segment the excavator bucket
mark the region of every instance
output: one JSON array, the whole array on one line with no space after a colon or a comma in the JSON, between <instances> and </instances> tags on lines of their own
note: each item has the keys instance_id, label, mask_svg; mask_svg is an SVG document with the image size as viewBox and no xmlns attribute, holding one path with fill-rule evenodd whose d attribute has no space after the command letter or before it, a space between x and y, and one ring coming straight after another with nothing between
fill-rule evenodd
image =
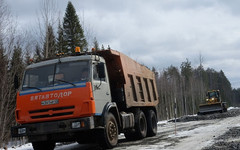
<instances>
[{"instance_id":1,"label":"excavator bucket","mask_svg":"<svg viewBox=\"0 0 240 150\"><path fill-rule=\"evenodd\" d=\"M223 106L221 102L216 102L218 103L207 104L203 104L199 105L199 110L198 114L204 114L208 113L221 112L225 111L225 107Z\"/></svg>"}]
</instances>

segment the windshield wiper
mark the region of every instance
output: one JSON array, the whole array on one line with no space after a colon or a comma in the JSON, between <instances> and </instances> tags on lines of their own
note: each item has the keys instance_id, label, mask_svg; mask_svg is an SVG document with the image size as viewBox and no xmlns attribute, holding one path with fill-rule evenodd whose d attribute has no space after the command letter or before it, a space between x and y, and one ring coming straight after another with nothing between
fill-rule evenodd
<instances>
[{"instance_id":1,"label":"windshield wiper","mask_svg":"<svg viewBox=\"0 0 240 150\"><path fill-rule=\"evenodd\" d=\"M37 87L33 87L27 86L28 87L23 87L23 88L36 89L40 91L43 91L41 89Z\"/></svg>"},{"instance_id":2,"label":"windshield wiper","mask_svg":"<svg viewBox=\"0 0 240 150\"><path fill-rule=\"evenodd\" d=\"M77 86L75 84L64 80L57 79L54 81L58 81L70 84L74 86Z\"/></svg>"}]
</instances>

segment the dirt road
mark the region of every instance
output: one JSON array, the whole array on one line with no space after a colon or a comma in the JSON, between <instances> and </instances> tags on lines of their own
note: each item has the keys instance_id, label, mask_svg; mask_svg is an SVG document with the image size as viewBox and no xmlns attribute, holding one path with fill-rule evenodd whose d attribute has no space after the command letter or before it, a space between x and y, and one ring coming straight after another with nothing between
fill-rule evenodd
<instances>
[{"instance_id":1,"label":"dirt road","mask_svg":"<svg viewBox=\"0 0 240 150\"><path fill-rule=\"evenodd\" d=\"M228 148L232 145L232 141L236 142L233 149L240 149L238 142L240 143L238 139L240 136L240 116L237 114L240 114L239 110L232 110L228 112L221 114L215 114L203 116L193 116L180 118L179 121L182 121L176 123L177 131L175 135L175 124L172 122L159 123L158 128L158 132L157 136L144 139L140 141L132 142L122 142L120 141L119 145L115 150L125 149L130 150L159 149L190 150L199 150L203 149L208 150L216 148L216 149L223 148ZM229 131L233 131L231 132L235 134L233 136ZM189 120L199 120L197 121L187 121ZM223 144L221 143L226 142Z\"/></svg>"},{"instance_id":2,"label":"dirt road","mask_svg":"<svg viewBox=\"0 0 240 150\"><path fill-rule=\"evenodd\" d=\"M117 147L112 150L157 150L161 149L166 150L215 150L223 149L234 150L240 149L240 109L232 109L225 113L220 113L201 116L187 116L179 118L176 123L176 135L175 132L175 122L170 122L164 121L158 123L158 131L157 135L153 137L149 137L142 140L136 141L127 141L123 135L119 135L119 143ZM93 144L89 145L80 145L76 143L72 143L67 145L57 144L56 150L75 150L79 149L86 150L92 150L101 149L97 145ZM20 150L32 150L32 147L27 147Z\"/></svg>"}]
</instances>

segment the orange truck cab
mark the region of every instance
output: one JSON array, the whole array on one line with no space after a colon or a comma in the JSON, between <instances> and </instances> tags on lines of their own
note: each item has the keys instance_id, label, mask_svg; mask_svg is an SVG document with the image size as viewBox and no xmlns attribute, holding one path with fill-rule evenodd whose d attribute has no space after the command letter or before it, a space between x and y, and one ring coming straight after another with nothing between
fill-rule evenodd
<instances>
[{"instance_id":1,"label":"orange truck cab","mask_svg":"<svg viewBox=\"0 0 240 150\"><path fill-rule=\"evenodd\" d=\"M20 124L11 128L12 137L28 136L28 141L32 143L34 149L54 149L56 142L71 141L76 141L79 143L89 143L98 141L104 148L112 148L118 144L118 134L122 132L128 139L141 138L156 135L157 131L157 114L155 106L157 105L158 99L155 82L155 77L153 73L145 67L119 52L112 50L105 50L103 51L75 56L61 57L29 65L25 71L23 80L18 92L15 113L16 121ZM127 68L127 64L139 69Z\"/></svg>"}]
</instances>

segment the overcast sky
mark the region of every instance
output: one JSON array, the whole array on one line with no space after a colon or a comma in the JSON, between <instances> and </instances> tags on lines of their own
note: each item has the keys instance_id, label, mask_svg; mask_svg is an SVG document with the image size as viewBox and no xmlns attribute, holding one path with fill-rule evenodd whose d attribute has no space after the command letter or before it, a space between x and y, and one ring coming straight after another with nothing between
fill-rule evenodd
<instances>
[{"instance_id":1,"label":"overcast sky","mask_svg":"<svg viewBox=\"0 0 240 150\"><path fill-rule=\"evenodd\" d=\"M209 67L218 71L222 70L230 81L234 88L240 87L240 0L234 0L229 1L223 0L133 0L71 0L81 20L84 20L84 28L89 31L91 37L96 37L99 43L105 46L110 45L111 48L124 53L141 63L146 65L151 68L153 66L159 70L163 70L171 65L178 67L188 58L195 69L199 64L199 56L203 56L203 65L205 69ZM37 13L40 9L42 0L5 0L9 5L13 14L18 17L19 26L25 29L37 27ZM61 13L61 18L63 18L68 0L56 0L57 4L57 8Z\"/></svg>"}]
</instances>

